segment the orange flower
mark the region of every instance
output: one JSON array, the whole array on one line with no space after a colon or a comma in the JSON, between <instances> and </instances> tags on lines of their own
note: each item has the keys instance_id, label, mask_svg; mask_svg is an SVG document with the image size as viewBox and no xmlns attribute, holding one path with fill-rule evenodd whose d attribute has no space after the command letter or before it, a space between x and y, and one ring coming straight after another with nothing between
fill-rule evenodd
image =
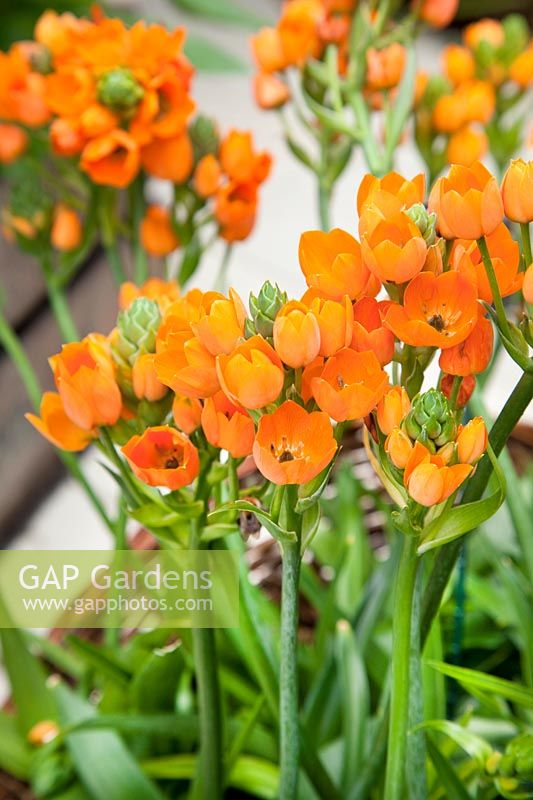
<instances>
[{"instance_id":1,"label":"orange flower","mask_svg":"<svg viewBox=\"0 0 533 800\"><path fill-rule=\"evenodd\" d=\"M279 32L284 56L288 65L300 65L310 56L317 56L320 51L320 41L318 35L317 26L323 15L323 9L320 0L293 0L285 4L277 27Z\"/></svg>"},{"instance_id":2,"label":"orange flower","mask_svg":"<svg viewBox=\"0 0 533 800\"><path fill-rule=\"evenodd\" d=\"M406 179L396 172L390 172L381 179L369 173L365 174L360 184L357 196L357 206L358 214L361 215L365 207L371 204L376 204L381 207L382 202L387 201L392 204L393 213L400 210L403 206L407 208L417 203L423 203L425 199L425 177L421 172L411 180Z\"/></svg>"},{"instance_id":3,"label":"orange flower","mask_svg":"<svg viewBox=\"0 0 533 800\"><path fill-rule=\"evenodd\" d=\"M410 410L411 406L408 394L404 388L400 386L392 386L384 395L377 405L376 413L380 430L386 435L390 434L394 428L398 428L401 422Z\"/></svg>"},{"instance_id":4,"label":"orange flower","mask_svg":"<svg viewBox=\"0 0 533 800\"><path fill-rule=\"evenodd\" d=\"M496 100L493 85L487 81L477 80L472 80L462 85L459 90L459 94L464 103L465 115L466 122L480 122L487 125L494 113Z\"/></svg>"},{"instance_id":5,"label":"orange flower","mask_svg":"<svg viewBox=\"0 0 533 800\"><path fill-rule=\"evenodd\" d=\"M275 75L265 72L259 72L254 76L253 83L253 91L255 100L260 108L267 110L283 106L290 98L290 92L286 83Z\"/></svg>"},{"instance_id":6,"label":"orange flower","mask_svg":"<svg viewBox=\"0 0 533 800\"><path fill-rule=\"evenodd\" d=\"M443 372L456 376L466 376L483 372L488 366L492 358L494 334L491 322L485 317L480 314L478 321L467 338L461 343L442 351L439 361L439 366Z\"/></svg>"},{"instance_id":7,"label":"orange flower","mask_svg":"<svg viewBox=\"0 0 533 800\"><path fill-rule=\"evenodd\" d=\"M396 42L380 50L378 50L372 47L367 50L367 85L370 91L377 91L390 89L398 85L402 77L404 71L406 58L406 52L405 47L397 42Z\"/></svg>"},{"instance_id":8,"label":"orange flower","mask_svg":"<svg viewBox=\"0 0 533 800\"><path fill-rule=\"evenodd\" d=\"M74 424L66 414L59 394L52 392L45 392L42 397L40 409L40 417L30 413L24 415L37 431L55 446L63 450L75 452L84 450L94 437L94 433L81 428Z\"/></svg>"},{"instance_id":9,"label":"orange flower","mask_svg":"<svg viewBox=\"0 0 533 800\"><path fill-rule=\"evenodd\" d=\"M495 178L479 161L468 167L457 165L452 166L447 176L440 178L433 187L429 200L429 210L437 213L439 229L442 235L448 239L458 238L475 239L491 234L503 220L503 205L499 189Z\"/></svg>"},{"instance_id":10,"label":"orange flower","mask_svg":"<svg viewBox=\"0 0 533 800\"><path fill-rule=\"evenodd\" d=\"M470 80L475 77L475 60L470 50L463 46L455 44L451 44L444 48L442 55L443 69L446 76L456 87L465 81Z\"/></svg>"},{"instance_id":11,"label":"orange flower","mask_svg":"<svg viewBox=\"0 0 533 800\"><path fill-rule=\"evenodd\" d=\"M354 350L361 352L371 350L375 353L382 366L390 363L394 354L394 336L391 331L383 326L383 318L388 305L388 301L378 302L373 298L365 297L355 303L353 310L354 316L354 322L351 346Z\"/></svg>"},{"instance_id":12,"label":"orange flower","mask_svg":"<svg viewBox=\"0 0 533 800\"><path fill-rule=\"evenodd\" d=\"M142 165L151 176L165 180L169 180L175 183L183 183L189 176L193 166L193 148L188 133L184 131L176 136L169 138L154 138L152 142L143 147L141 153Z\"/></svg>"},{"instance_id":13,"label":"orange flower","mask_svg":"<svg viewBox=\"0 0 533 800\"><path fill-rule=\"evenodd\" d=\"M112 186L116 188L125 188L136 177L140 164L140 157L137 145L127 132L119 128L103 136L95 138L88 142L83 150L81 158L81 167L95 183Z\"/></svg>"},{"instance_id":14,"label":"orange flower","mask_svg":"<svg viewBox=\"0 0 533 800\"><path fill-rule=\"evenodd\" d=\"M334 229L328 233L320 231L307 231L301 235L299 246L299 261L308 286L317 290L325 296L339 301L346 295L355 300L367 293L376 294L379 287L372 277L370 272L363 262L360 243L349 234L339 229Z\"/></svg>"},{"instance_id":15,"label":"orange flower","mask_svg":"<svg viewBox=\"0 0 533 800\"><path fill-rule=\"evenodd\" d=\"M201 423L202 405L199 399L176 395L173 402L172 409L173 418L175 423L178 428L188 435L190 435L199 428Z\"/></svg>"},{"instance_id":16,"label":"orange flower","mask_svg":"<svg viewBox=\"0 0 533 800\"><path fill-rule=\"evenodd\" d=\"M78 214L71 208L61 203L54 208L54 214L50 237L52 246L56 249L62 252L68 252L75 249L80 245L82 238L82 224Z\"/></svg>"},{"instance_id":17,"label":"orange flower","mask_svg":"<svg viewBox=\"0 0 533 800\"><path fill-rule=\"evenodd\" d=\"M4 124L0 124L0 163L7 164L14 162L26 149L28 141L27 135L23 129L16 125Z\"/></svg>"},{"instance_id":18,"label":"orange flower","mask_svg":"<svg viewBox=\"0 0 533 800\"><path fill-rule=\"evenodd\" d=\"M252 183L261 183L267 178L270 170L271 158L267 152L256 153L253 148L252 136L250 132L244 132L232 129L223 140L220 147L220 161L222 169L232 182L239 184Z\"/></svg>"},{"instance_id":19,"label":"orange flower","mask_svg":"<svg viewBox=\"0 0 533 800\"><path fill-rule=\"evenodd\" d=\"M230 355L218 355L216 365L218 379L223 390L234 403L248 409L258 409L266 406L277 399L282 389L284 381L284 373L282 363L278 355L268 342L259 335L255 335L241 344Z\"/></svg>"},{"instance_id":20,"label":"orange flower","mask_svg":"<svg viewBox=\"0 0 533 800\"><path fill-rule=\"evenodd\" d=\"M451 466L446 466L442 457L438 455L432 456L426 448L420 442L416 442L405 467L404 478L404 484L412 498L421 505L428 507L442 503L456 491L472 471L472 466L467 464L458 464Z\"/></svg>"},{"instance_id":21,"label":"orange flower","mask_svg":"<svg viewBox=\"0 0 533 800\"><path fill-rule=\"evenodd\" d=\"M471 50L475 50L483 41L495 48L499 47L504 43L505 37L504 29L500 21L488 18L484 18L467 26L464 31L463 37L466 44Z\"/></svg>"},{"instance_id":22,"label":"orange flower","mask_svg":"<svg viewBox=\"0 0 533 800\"><path fill-rule=\"evenodd\" d=\"M388 378L374 353L370 351L359 353L350 349L343 349L334 356L328 359L320 376L312 379L311 383L313 395L319 407L338 422L362 418L369 414L383 396L388 382Z\"/></svg>"},{"instance_id":23,"label":"orange flower","mask_svg":"<svg viewBox=\"0 0 533 800\"><path fill-rule=\"evenodd\" d=\"M139 356L134 363L132 371L132 378L133 388L135 395L138 399L145 399L151 402L157 401L163 398L168 392L168 387L164 385L158 380L155 366L155 354L147 353Z\"/></svg>"},{"instance_id":24,"label":"orange flower","mask_svg":"<svg viewBox=\"0 0 533 800\"><path fill-rule=\"evenodd\" d=\"M302 376L302 383L301 396L305 404L308 403L313 397L311 385L313 378L321 376L324 366L325 360L322 356L318 356L315 360L303 369Z\"/></svg>"},{"instance_id":25,"label":"orange flower","mask_svg":"<svg viewBox=\"0 0 533 800\"><path fill-rule=\"evenodd\" d=\"M64 345L60 353L50 358L49 363L54 374L55 381L66 415L77 426L88 432L99 425L112 425L119 419L122 408L122 401L119 388L115 380L113 363L109 354L107 343L103 337L93 334L80 341Z\"/></svg>"},{"instance_id":26,"label":"orange flower","mask_svg":"<svg viewBox=\"0 0 533 800\"><path fill-rule=\"evenodd\" d=\"M220 227L220 236L228 242L241 241L247 238L251 232L255 223L257 204L257 188L255 184L234 184L230 182L216 192L214 212Z\"/></svg>"},{"instance_id":27,"label":"orange flower","mask_svg":"<svg viewBox=\"0 0 533 800\"><path fill-rule=\"evenodd\" d=\"M459 0L423 0L420 9L420 18L432 26L438 28L447 27L455 17L459 4Z\"/></svg>"},{"instance_id":28,"label":"orange flower","mask_svg":"<svg viewBox=\"0 0 533 800\"><path fill-rule=\"evenodd\" d=\"M381 281L401 284L411 279L422 270L427 254L427 245L415 223L402 211L385 220L379 221L370 234L362 239L361 245L364 262L371 272Z\"/></svg>"},{"instance_id":29,"label":"orange flower","mask_svg":"<svg viewBox=\"0 0 533 800\"><path fill-rule=\"evenodd\" d=\"M464 408L472 395L476 385L476 378L472 375L468 375L463 378L456 401L456 408ZM451 396L454 383L454 374L444 374L440 383L440 389L447 399L449 400Z\"/></svg>"},{"instance_id":30,"label":"orange flower","mask_svg":"<svg viewBox=\"0 0 533 800\"><path fill-rule=\"evenodd\" d=\"M197 337L192 336L191 330L173 333L170 347L157 353L155 360L156 371L158 379L176 393L189 397L201 399L213 395L220 388L217 376L214 356L205 348Z\"/></svg>"},{"instance_id":31,"label":"orange flower","mask_svg":"<svg viewBox=\"0 0 533 800\"><path fill-rule=\"evenodd\" d=\"M199 460L198 451L184 434L168 426L156 426L145 430L142 435L133 436L122 449L122 451L135 475L142 481L151 486L164 486L174 491L192 483L199 473Z\"/></svg>"},{"instance_id":32,"label":"orange flower","mask_svg":"<svg viewBox=\"0 0 533 800\"><path fill-rule=\"evenodd\" d=\"M221 169L220 164L216 157L212 154L207 154L197 163L194 174L194 187L197 193L202 197L206 198L212 196L217 190L220 184L221 176Z\"/></svg>"},{"instance_id":33,"label":"orange flower","mask_svg":"<svg viewBox=\"0 0 533 800\"><path fill-rule=\"evenodd\" d=\"M533 264L528 266L524 275L522 291L523 291L523 295L526 302L533 304Z\"/></svg>"},{"instance_id":34,"label":"orange flower","mask_svg":"<svg viewBox=\"0 0 533 800\"><path fill-rule=\"evenodd\" d=\"M53 121L50 127L50 140L54 151L58 154L64 156L72 156L80 153L85 145L86 141L78 121L68 120L59 118Z\"/></svg>"},{"instance_id":35,"label":"orange flower","mask_svg":"<svg viewBox=\"0 0 533 800\"><path fill-rule=\"evenodd\" d=\"M337 446L330 421L326 413L320 412L308 412L293 401L285 401L274 413L263 415L260 419L253 449L254 460L260 472L270 481L278 485L294 484L301 485L313 479L330 463L336 452Z\"/></svg>"},{"instance_id":36,"label":"orange flower","mask_svg":"<svg viewBox=\"0 0 533 800\"><path fill-rule=\"evenodd\" d=\"M462 128L466 120L466 111L463 97L458 89L451 94L440 96L436 102L432 114L432 124L436 131L442 133L453 133Z\"/></svg>"},{"instance_id":37,"label":"orange flower","mask_svg":"<svg viewBox=\"0 0 533 800\"><path fill-rule=\"evenodd\" d=\"M283 48L282 40L279 32L276 28L266 27L259 30L250 40L253 55L258 67L265 73L270 73L283 70L287 64Z\"/></svg>"},{"instance_id":38,"label":"orange flower","mask_svg":"<svg viewBox=\"0 0 533 800\"><path fill-rule=\"evenodd\" d=\"M165 256L179 247L180 242L174 231L169 210L163 206L155 205L150 205L147 209L144 217L140 225L140 236L142 245L147 252L155 256Z\"/></svg>"},{"instance_id":39,"label":"orange flower","mask_svg":"<svg viewBox=\"0 0 533 800\"><path fill-rule=\"evenodd\" d=\"M50 109L60 117L69 118L79 117L88 106L96 101L96 88L94 79L89 70L76 65L71 67L61 69L51 74L46 77L46 101Z\"/></svg>"},{"instance_id":40,"label":"orange flower","mask_svg":"<svg viewBox=\"0 0 533 800\"><path fill-rule=\"evenodd\" d=\"M273 336L275 349L282 361L287 365L295 369L307 366L316 358L320 350L321 338L319 324L315 316L304 303L293 301L284 305L277 315L274 323Z\"/></svg>"},{"instance_id":41,"label":"orange flower","mask_svg":"<svg viewBox=\"0 0 533 800\"><path fill-rule=\"evenodd\" d=\"M456 132L450 138L446 150L446 158L449 164L459 164L468 167L481 158L488 151L488 140L486 134L482 131L478 131L468 125Z\"/></svg>"},{"instance_id":42,"label":"orange flower","mask_svg":"<svg viewBox=\"0 0 533 800\"><path fill-rule=\"evenodd\" d=\"M153 277L148 279L140 287L131 282L124 282L120 287L118 300L119 308L124 309L128 308L137 297L143 296L156 301L159 306L161 311L165 312L171 304L178 300L180 296L180 292L178 284L174 281L166 281L162 279Z\"/></svg>"},{"instance_id":43,"label":"orange flower","mask_svg":"<svg viewBox=\"0 0 533 800\"><path fill-rule=\"evenodd\" d=\"M513 238L505 224L501 223L492 234L486 237L486 241L501 295L505 297L519 291L523 278L523 274L519 272L520 253L518 244ZM454 246L451 259L452 268L457 270L476 286L479 298L489 303L493 302L492 291L488 280L479 249L476 242L467 242L457 241Z\"/></svg>"},{"instance_id":44,"label":"orange flower","mask_svg":"<svg viewBox=\"0 0 533 800\"><path fill-rule=\"evenodd\" d=\"M320 344L319 355L327 357L350 345L353 334L353 307L348 296L346 294L341 302L323 298L311 288L302 296L302 303L308 307L317 320L320 333Z\"/></svg>"},{"instance_id":45,"label":"orange flower","mask_svg":"<svg viewBox=\"0 0 533 800\"><path fill-rule=\"evenodd\" d=\"M384 447L389 458L397 469L405 469L413 450L413 445L408 435L399 427L394 427L387 436Z\"/></svg>"},{"instance_id":46,"label":"orange flower","mask_svg":"<svg viewBox=\"0 0 533 800\"><path fill-rule=\"evenodd\" d=\"M521 159L516 159L511 161L502 181L502 196L506 216L513 221L521 223L527 223L533 220L533 161L526 162Z\"/></svg>"},{"instance_id":47,"label":"orange flower","mask_svg":"<svg viewBox=\"0 0 533 800\"><path fill-rule=\"evenodd\" d=\"M243 409L234 405L223 392L219 392L205 401L201 416L202 428L208 442L215 447L226 450L235 458L241 458L251 454L253 445L255 432L253 420Z\"/></svg>"},{"instance_id":48,"label":"orange flower","mask_svg":"<svg viewBox=\"0 0 533 800\"><path fill-rule=\"evenodd\" d=\"M478 319L478 306L476 289L469 281L457 272L451 271L438 276L425 272L420 274L410 282L405 291L403 305L391 303L385 315L385 323L401 341L413 346L422 346L437 347L444 349L463 342L473 329Z\"/></svg>"},{"instance_id":49,"label":"orange flower","mask_svg":"<svg viewBox=\"0 0 533 800\"><path fill-rule=\"evenodd\" d=\"M23 46L15 44L8 53L0 53L0 117L6 121L19 122L30 127L37 127L46 123L49 117L49 110L44 98L44 77L32 70L30 59Z\"/></svg>"},{"instance_id":50,"label":"orange flower","mask_svg":"<svg viewBox=\"0 0 533 800\"><path fill-rule=\"evenodd\" d=\"M517 83L521 87L525 89L533 83L533 46L530 46L529 48L517 56L511 64L509 68L509 78Z\"/></svg>"},{"instance_id":51,"label":"orange flower","mask_svg":"<svg viewBox=\"0 0 533 800\"><path fill-rule=\"evenodd\" d=\"M457 454L460 463L473 465L477 462L487 449L488 441L488 435L484 420L480 417L475 417L469 421L466 425L460 428L457 438Z\"/></svg>"},{"instance_id":52,"label":"orange flower","mask_svg":"<svg viewBox=\"0 0 533 800\"><path fill-rule=\"evenodd\" d=\"M244 325L246 317L246 310L241 299L235 290L230 289L229 298L216 292L208 292L204 296L198 320L191 323L191 328L206 349L215 356L223 353L230 354L244 334Z\"/></svg>"}]
</instances>

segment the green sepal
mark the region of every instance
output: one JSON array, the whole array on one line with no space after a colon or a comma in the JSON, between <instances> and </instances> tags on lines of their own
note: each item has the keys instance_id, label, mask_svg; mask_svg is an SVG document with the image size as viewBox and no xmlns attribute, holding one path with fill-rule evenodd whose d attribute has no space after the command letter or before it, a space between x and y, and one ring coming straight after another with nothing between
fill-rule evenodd
<instances>
[{"instance_id":1,"label":"green sepal","mask_svg":"<svg viewBox=\"0 0 533 800\"><path fill-rule=\"evenodd\" d=\"M240 511L247 511L253 513L276 540L280 542L292 542L297 541L297 535L295 531L290 531L286 530L276 523L266 511L247 501L242 500L223 505L208 515L208 524L214 523L221 519L225 518L226 513L231 510Z\"/></svg>"}]
</instances>

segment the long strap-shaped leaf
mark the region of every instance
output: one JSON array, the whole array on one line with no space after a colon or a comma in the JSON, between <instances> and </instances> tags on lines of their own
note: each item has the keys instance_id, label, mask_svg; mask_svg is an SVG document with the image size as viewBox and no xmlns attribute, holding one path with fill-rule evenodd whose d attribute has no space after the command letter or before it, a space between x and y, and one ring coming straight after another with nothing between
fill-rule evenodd
<instances>
[{"instance_id":1,"label":"long strap-shaped leaf","mask_svg":"<svg viewBox=\"0 0 533 800\"><path fill-rule=\"evenodd\" d=\"M504 474L489 443L487 450L488 456L492 463L495 475L498 482L498 490L486 498L452 508L438 517L425 528L422 542L418 549L418 554L421 555L428 550L433 549L456 539L474 529L491 517L501 505L505 497L506 485Z\"/></svg>"},{"instance_id":2,"label":"long strap-shaped leaf","mask_svg":"<svg viewBox=\"0 0 533 800\"><path fill-rule=\"evenodd\" d=\"M79 778L94 800L164 800L164 796L150 779L143 772L118 734L110 730L75 731L66 736L67 746ZM54 693L57 703L61 722L67 726L95 716L97 712L92 705L76 694L63 683L59 683L54 688Z\"/></svg>"}]
</instances>

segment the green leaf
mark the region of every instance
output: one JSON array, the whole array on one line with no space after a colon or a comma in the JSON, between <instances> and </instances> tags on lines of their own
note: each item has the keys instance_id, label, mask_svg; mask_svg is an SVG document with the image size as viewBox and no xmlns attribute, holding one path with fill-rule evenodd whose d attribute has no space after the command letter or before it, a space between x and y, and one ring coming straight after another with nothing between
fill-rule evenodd
<instances>
[{"instance_id":1,"label":"green leaf","mask_svg":"<svg viewBox=\"0 0 533 800\"><path fill-rule=\"evenodd\" d=\"M505 478L502 470L489 444L487 454L493 465L495 475L498 482L498 490L486 498L454 507L444 512L424 528L422 542L417 551L419 555L454 540L476 528L481 524L494 515L505 499Z\"/></svg>"},{"instance_id":2,"label":"green leaf","mask_svg":"<svg viewBox=\"0 0 533 800\"><path fill-rule=\"evenodd\" d=\"M203 512L203 503L199 501L194 503L174 504L174 510L170 511L154 503L148 503L130 511L130 515L148 529L155 529L168 527L178 523L184 519L189 519L198 518Z\"/></svg>"},{"instance_id":3,"label":"green leaf","mask_svg":"<svg viewBox=\"0 0 533 800\"><path fill-rule=\"evenodd\" d=\"M492 748L486 741L477 735L473 734L457 723L447 720L428 720L416 726L414 730L427 730L439 732L446 736L478 762L479 766L484 768L487 758L492 754Z\"/></svg>"},{"instance_id":4,"label":"green leaf","mask_svg":"<svg viewBox=\"0 0 533 800\"><path fill-rule=\"evenodd\" d=\"M245 7L230 0L173 0L173 3L181 9L192 14L206 17L215 21L225 22L237 26L254 30L262 26L270 24L267 20L255 14Z\"/></svg>"},{"instance_id":5,"label":"green leaf","mask_svg":"<svg viewBox=\"0 0 533 800\"><path fill-rule=\"evenodd\" d=\"M343 795L347 796L359 773L364 757L366 739L365 735L370 706L370 698L368 680L364 663L352 628L346 620L340 620L337 624L335 640L337 667L343 701L341 708L344 736L341 786L343 790Z\"/></svg>"},{"instance_id":6,"label":"green leaf","mask_svg":"<svg viewBox=\"0 0 533 800\"><path fill-rule=\"evenodd\" d=\"M130 686L130 695L135 708L139 711L144 712L162 711L173 707L175 698L184 664L183 654L180 646L176 644L165 648L156 650L145 660L135 675Z\"/></svg>"},{"instance_id":7,"label":"green leaf","mask_svg":"<svg viewBox=\"0 0 533 800\"><path fill-rule=\"evenodd\" d=\"M232 54L220 48L211 41L197 34L189 33L184 48L185 53L192 63L199 71L210 72L242 72L246 71L246 65L238 58ZM183 282L183 278L180 271L180 282ZM197 267L198 260L193 270Z\"/></svg>"},{"instance_id":8,"label":"green leaf","mask_svg":"<svg viewBox=\"0 0 533 800\"><path fill-rule=\"evenodd\" d=\"M533 689L522 686L507 680L467 668L454 666L442 662L426 661L427 665L456 680L468 689L470 685L483 691L498 695L522 707L533 709Z\"/></svg>"},{"instance_id":9,"label":"green leaf","mask_svg":"<svg viewBox=\"0 0 533 800\"><path fill-rule=\"evenodd\" d=\"M459 777L455 771L452 764L433 743L429 738L427 744L428 752L443 789L444 789L444 796L450 800L473 800L465 789Z\"/></svg>"},{"instance_id":10,"label":"green leaf","mask_svg":"<svg viewBox=\"0 0 533 800\"><path fill-rule=\"evenodd\" d=\"M301 547L302 553L310 545L319 528L321 516L320 504L316 502L312 506L307 507L302 516L302 538Z\"/></svg>"},{"instance_id":11,"label":"green leaf","mask_svg":"<svg viewBox=\"0 0 533 800\"><path fill-rule=\"evenodd\" d=\"M223 505L208 515L208 523L215 522L217 519L224 518L227 512L231 510L246 511L253 513L261 522L274 538L281 542L288 541L296 541L298 535L293 531L287 531L274 522L266 511L247 501L242 500Z\"/></svg>"},{"instance_id":12,"label":"green leaf","mask_svg":"<svg viewBox=\"0 0 533 800\"><path fill-rule=\"evenodd\" d=\"M65 729L63 733L72 733L80 731L87 731L111 729L123 733L154 735L159 735L189 742L195 741L198 730L198 721L196 716L165 713L157 714L133 714L128 712L123 714L103 714L85 719Z\"/></svg>"},{"instance_id":13,"label":"green leaf","mask_svg":"<svg viewBox=\"0 0 533 800\"><path fill-rule=\"evenodd\" d=\"M164 796L155 785L145 776L119 736L111 730L102 731L93 731L69 733L66 737L67 747L80 780L94 800L165 800ZM64 725L70 725L97 716L94 707L62 683L58 683L53 690L58 704L60 719Z\"/></svg>"},{"instance_id":14,"label":"green leaf","mask_svg":"<svg viewBox=\"0 0 533 800\"><path fill-rule=\"evenodd\" d=\"M300 513L311 507L317 502L324 490L327 484L335 462L335 458L322 472L311 481L302 485L298 489L298 498L296 506L296 511Z\"/></svg>"},{"instance_id":15,"label":"green leaf","mask_svg":"<svg viewBox=\"0 0 533 800\"><path fill-rule=\"evenodd\" d=\"M209 525L202 529L201 540L204 542L211 542L231 534L238 533L239 529L236 523L218 523Z\"/></svg>"},{"instance_id":16,"label":"green leaf","mask_svg":"<svg viewBox=\"0 0 533 800\"><path fill-rule=\"evenodd\" d=\"M0 768L17 778L23 780L28 780L31 761L31 751L25 739L20 733L16 718L0 710Z\"/></svg>"},{"instance_id":17,"label":"green leaf","mask_svg":"<svg viewBox=\"0 0 533 800\"><path fill-rule=\"evenodd\" d=\"M114 653L102 646L97 646L72 634L67 637L67 641L70 646L86 663L90 667L98 671L115 682L123 685L128 683L131 677L131 673L120 659L116 657Z\"/></svg>"},{"instance_id":18,"label":"green leaf","mask_svg":"<svg viewBox=\"0 0 533 800\"><path fill-rule=\"evenodd\" d=\"M274 800L278 797L279 771L277 766L260 758L249 756L241 756L236 763L228 778L228 783L230 787L246 792L262 800ZM142 767L147 774L156 778L176 780L190 779L194 776L196 767L196 755L176 755L150 759L141 763Z\"/></svg>"},{"instance_id":19,"label":"green leaf","mask_svg":"<svg viewBox=\"0 0 533 800\"><path fill-rule=\"evenodd\" d=\"M53 720L57 718L57 712L54 702L46 685L46 674L39 660L30 653L21 631L15 628L2 628L0 632L4 665L8 674L13 699L17 708L17 719L20 732L25 736L34 725L43 720ZM4 618L6 612L0 599Z\"/></svg>"}]
</instances>

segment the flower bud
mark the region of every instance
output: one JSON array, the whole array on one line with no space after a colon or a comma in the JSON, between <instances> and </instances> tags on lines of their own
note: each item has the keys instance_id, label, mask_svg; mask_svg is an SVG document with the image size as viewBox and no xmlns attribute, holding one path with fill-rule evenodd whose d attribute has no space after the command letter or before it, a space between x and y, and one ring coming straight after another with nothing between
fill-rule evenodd
<instances>
[{"instance_id":1,"label":"flower bud","mask_svg":"<svg viewBox=\"0 0 533 800\"><path fill-rule=\"evenodd\" d=\"M441 501L444 489L444 482L442 474L438 467L434 464L430 463L422 463L414 468L409 478L408 485L408 490L410 497L422 506L429 507L437 504Z\"/></svg>"},{"instance_id":2,"label":"flower bud","mask_svg":"<svg viewBox=\"0 0 533 800\"><path fill-rule=\"evenodd\" d=\"M533 161L526 162L520 158L511 161L502 181L502 197L506 216L513 221L524 224L533 220Z\"/></svg>"},{"instance_id":3,"label":"flower bud","mask_svg":"<svg viewBox=\"0 0 533 800\"><path fill-rule=\"evenodd\" d=\"M146 353L139 356L133 365L132 376L133 388L135 395L138 399L145 399L150 402L154 402L160 400L167 394L168 388L162 384L157 378L154 361L156 355L152 353Z\"/></svg>"},{"instance_id":4,"label":"flower bud","mask_svg":"<svg viewBox=\"0 0 533 800\"><path fill-rule=\"evenodd\" d=\"M527 780L531 783L533 780L533 733L524 733L508 742L503 755L499 764L499 774L508 778L516 777Z\"/></svg>"},{"instance_id":5,"label":"flower bud","mask_svg":"<svg viewBox=\"0 0 533 800\"><path fill-rule=\"evenodd\" d=\"M172 409L173 418L175 423L178 428L188 435L191 435L201 424L202 405L198 399L186 397L180 395L176 395L173 402Z\"/></svg>"},{"instance_id":6,"label":"flower bud","mask_svg":"<svg viewBox=\"0 0 533 800\"><path fill-rule=\"evenodd\" d=\"M123 67L117 67L108 71L102 75L98 82L97 91L98 100L104 105L118 112L123 112L131 110L139 103L143 96L144 90L138 82L130 69Z\"/></svg>"},{"instance_id":7,"label":"flower bud","mask_svg":"<svg viewBox=\"0 0 533 800\"><path fill-rule=\"evenodd\" d=\"M404 427L410 437L423 443L431 452L435 452L436 448L444 445L455 437L456 425L454 416L444 395L435 388L414 398L411 410L405 420Z\"/></svg>"},{"instance_id":8,"label":"flower bud","mask_svg":"<svg viewBox=\"0 0 533 800\"><path fill-rule=\"evenodd\" d=\"M397 386L393 386L384 396L377 406L377 418L380 430L386 435L389 435L393 429L399 427L402 421L410 410L411 404L407 392L403 387Z\"/></svg>"},{"instance_id":9,"label":"flower bud","mask_svg":"<svg viewBox=\"0 0 533 800\"><path fill-rule=\"evenodd\" d=\"M436 230L437 216L435 212L429 212L422 203L416 203L405 211L418 228L427 245L430 246L434 244L436 240Z\"/></svg>"},{"instance_id":10,"label":"flower bud","mask_svg":"<svg viewBox=\"0 0 533 800\"><path fill-rule=\"evenodd\" d=\"M68 252L73 250L80 245L82 237L82 227L80 219L76 211L61 203L55 207L52 226L50 236L51 243L55 249L61 252Z\"/></svg>"},{"instance_id":11,"label":"flower bud","mask_svg":"<svg viewBox=\"0 0 533 800\"><path fill-rule=\"evenodd\" d=\"M522 290L524 298L527 303L533 304L533 263L527 267L524 276Z\"/></svg>"},{"instance_id":12,"label":"flower bud","mask_svg":"<svg viewBox=\"0 0 533 800\"><path fill-rule=\"evenodd\" d=\"M411 454L413 447L409 438L405 432L400 428L396 427L390 433L385 443L385 449L392 463L399 469L404 469Z\"/></svg>"},{"instance_id":13,"label":"flower bud","mask_svg":"<svg viewBox=\"0 0 533 800\"><path fill-rule=\"evenodd\" d=\"M248 336L258 333L263 337L268 338L273 336L274 321L279 311L289 301L286 292L282 292L278 286L266 281L262 286L257 297L251 294L249 300L249 306L254 328L248 323L246 330Z\"/></svg>"},{"instance_id":14,"label":"flower bud","mask_svg":"<svg viewBox=\"0 0 533 800\"><path fill-rule=\"evenodd\" d=\"M52 720L42 720L34 725L29 731L27 735L27 739L30 744L41 746L49 742L57 736L59 732L59 728L56 722Z\"/></svg>"},{"instance_id":15,"label":"flower bud","mask_svg":"<svg viewBox=\"0 0 533 800\"><path fill-rule=\"evenodd\" d=\"M467 375L462 380L458 395L456 401L456 408L459 409L465 407L471 397L476 385L476 379L474 375ZM450 374L445 374L442 379L440 385L440 389L447 399L450 398L453 386L455 376Z\"/></svg>"},{"instance_id":16,"label":"flower bud","mask_svg":"<svg viewBox=\"0 0 533 800\"><path fill-rule=\"evenodd\" d=\"M476 463L486 450L488 442L488 435L484 420L480 417L475 417L467 423L467 425L461 428L457 438L457 451L459 462L466 464L472 464Z\"/></svg>"},{"instance_id":17,"label":"flower bud","mask_svg":"<svg viewBox=\"0 0 533 800\"><path fill-rule=\"evenodd\" d=\"M113 354L126 361L132 366L140 354L155 352L156 335L161 321L161 314L157 302L141 296L135 299L129 307L119 313L117 320L118 335L113 343Z\"/></svg>"},{"instance_id":18,"label":"flower bud","mask_svg":"<svg viewBox=\"0 0 533 800\"><path fill-rule=\"evenodd\" d=\"M210 154L215 155L218 153L219 145L219 134L215 120L204 115L198 115L193 121L189 127L189 135L193 148L195 164L205 156Z\"/></svg>"}]
</instances>

